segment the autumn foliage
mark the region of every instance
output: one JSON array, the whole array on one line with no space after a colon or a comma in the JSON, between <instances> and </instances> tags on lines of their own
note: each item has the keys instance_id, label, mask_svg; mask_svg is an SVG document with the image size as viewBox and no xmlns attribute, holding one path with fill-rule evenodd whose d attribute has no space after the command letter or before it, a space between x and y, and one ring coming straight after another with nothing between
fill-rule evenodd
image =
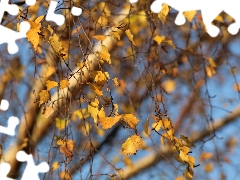
<instances>
[{"instance_id":1,"label":"autumn foliage","mask_svg":"<svg viewBox=\"0 0 240 180\"><path fill-rule=\"evenodd\" d=\"M187 22L182 26L175 26L174 21L177 12L165 3L160 14L153 14L149 7L152 1L142 0L132 5L127 1L70 1L59 2L56 13L65 15L65 24L59 27L53 22L46 21L45 16L49 3L41 0L31 7L23 6L18 16L11 21L6 17L7 25L13 29L18 29L19 23L24 20L30 23L31 27L27 34L27 40L18 43L28 47L14 56L6 55L6 46L2 48L0 68L0 99L7 98L11 104L10 111L6 113L0 112L1 122L11 113L21 118L16 137L10 145L11 139L3 135L0 143L4 147L2 151L4 161L9 162L12 168L9 176L16 178L22 171L18 162L13 158L18 150L23 150L34 155L36 161L47 161L51 168L48 173L40 175L42 179L122 179L139 178L142 173L144 178L186 180L214 177L218 179L228 177L221 163L234 164L233 159L239 136L232 133L218 134L219 130L240 117L239 109L233 110L239 103L239 54L234 47L234 43L239 43L239 36L230 36L225 27L233 19L223 12L213 22L222 28L222 34L212 39L205 31L200 11L184 12ZM81 16L74 16L69 12L72 5L83 9ZM238 132L235 126L230 130ZM235 172L234 167L230 172Z\"/></svg>"}]
</instances>

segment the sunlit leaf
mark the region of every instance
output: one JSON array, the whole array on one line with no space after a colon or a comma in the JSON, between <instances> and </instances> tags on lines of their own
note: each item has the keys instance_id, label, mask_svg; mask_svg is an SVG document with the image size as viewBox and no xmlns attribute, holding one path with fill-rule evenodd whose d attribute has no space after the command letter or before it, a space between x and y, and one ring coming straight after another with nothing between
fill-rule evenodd
<instances>
[{"instance_id":1,"label":"sunlit leaf","mask_svg":"<svg viewBox=\"0 0 240 180\"><path fill-rule=\"evenodd\" d=\"M132 42L132 44L136 46L136 44L133 39L133 36L130 30L128 28L125 32L130 42Z\"/></svg>"},{"instance_id":2,"label":"sunlit leaf","mask_svg":"<svg viewBox=\"0 0 240 180\"><path fill-rule=\"evenodd\" d=\"M192 169L187 167L184 172L183 175L186 180L192 180L193 178L193 173Z\"/></svg>"},{"instance_id":3,"label":"sunlit leaf","mask_svg":"<svg viewBox=\"0 0 240 180\"><path fill-rule=\"evenodd\" d=\"M105 40L107 36L103 35L96 35L91 38L93 38L99 41L101 41Z\"/></svg>"},{"instance_id":4,"label":"sunlit leaf","mask_svg":"<svg viewBox=\"0 0 240 180\"><path fill-rule=\"evenodd\" d=\"M159 45L167 38L164 36L158 36L158 35L154 37L154 42L155 40L158 44Z\"/></svg>"},{"instance_id":5,"label":"sunlit leaf","mask_svg":"<svg viewBox=\"0 0 240 180\"><path fill-rule=\"evenodd\" d=\"M217 67L217 65L215 61L210 57L211 58L208 58L209 63L213 68Z\"/></svg>"},{"instance_id":6,"label":"sunlit leaf","mask_svg":"<svg viewBox=\"0 0 240 180\"><path fill-rule=\"evenodd\" d=\"M120 86L119 81L118 83L118 78L116 77L114 78L113 79L115 86Z\"/></svg>"},{"instance_id":7,"label":"sunlit leaf","mask_svg":"<svg viewBox=\"0 0 240 180\"><path fill-rule=\"evenodd\" d=\"M160 13L158 13L158 17L160 21L161 19L162 24L165 24L167 16L170 10L169 6L168 5L164 3L162 6L162 9Z\"/></svg>"},{"instance_id":8,"label":"sunlit leaf","mask_svg":"<svg viewBox=\"0 0 240 180\"><path fill-rule=\"evenodd\" d=\"M56 118L55 122L56 126L58 129L60 131L65 128L67 127L70 122L69 119L62 119Z\"/></svg>"},{"instance_id":9,"label":"sunlit leaf","mask_svg":"<svg viewBox=\"0 0 240 180\"><path fill-rule=\"evenodd\" d=\"M204 161L209 159L212 158L213 154L210 152L205 152L201 153L201 154L199 158L200 161Z\"/></svg>"},{"instance_id":10,"label":"sunlit leaf","mask_svg":"<svg viewBox=\"0 0 240 180\"><path fill-rule=\"evenodd\" d=\"M67 88L70 84L68 80L61 80L60 83L60 89L62 89Z\"/></svg>"},{"instance_id":11,"label":"sunlit leaf","mask_svg":"<svg viewBox=\"0 0 240 180\"><path fill-rule=\"evenodd\" d=\"M144 131L147 135L148 134L149 120L149 119L148 117L144 125Z\"/></svg>"},{"instance_id":12,"label":"sunlit leaf","mask_svg":"<svg viewBox=\"0 0 240 180\"><path fill-rule=\"evenodd\" d=\"M51 35L53 34L53 30L49 24L47 28Z\"/></svg>"},{"instance_id":13,"label":"sunlit leaf","mask_svg":"<svg viewBox=\"0 0 240 180\"><path fill-rule=\"evenodd\" d=\"M41 32L40 27L41 29L41 23L39 23L43 17L44 16L42 16L38 17L35 21L36 22L33 22L29 20L26 21L30 24L30 29L28 31L26 35L28 41L32 44L34 49L37 50L37 47L40 41L40 38L39 33Z\"/></svg>"},{"instance_id":14,"label":"sunlit leaf","mask_svg":"<svg viewBox=\"0 0 240 180\"><path fill-rule=\"evenodd\" d=\"M52 165L52 171L54 171L59 168L59 166L58 162L54 162Z\"/></svg>"},{"instance_id":15,"label":"sunlit leaf","mask_svg":"<svg viewBox=\"0 0 240 180\"><path fill-rule=\"evenodd\" d=\"M120 36L118 32L116 31L112 31L111 34L112 35L117 39L120 40Z\"/></svg>"},{"instance_id":16,"label":"sunlit leaf","mask_svg":"<svg viewBox=\"0 0 240 180\"><path fill-rule=\"evenodd\" d=\"M44 17L44 15L41 16L39 16L35 21L36 24L39 24L40 22L40 20L41 22Z\"/></svg>"},{"instance_id":17,"label":"sunlit leaf","mask_svg":"<svg viewBox=\"0 0 240 180\"><path fill-rule=\"evenodd\" d=\"M122 144L122 152L125 154L129 155L136 154L136 153L138 150L141 144L142 139L141 138L141 137L137 135L134 135L130 137Z\"/></svg>"},{"instance_id":18,"label":"sunlit leaf","mask_svg":"<svg viewBox=\"0 0 240 180\"><path fill-rule=\"evenodd\" d=\"M67 171L63 171L59 173L59 176L61 180L72 180L71 174Z\"/></svg>"},{"instance_id":19,"label":"sunlit leaf","mask_svg":"<svg viewBox=\"0 0 240 180\"><path fill-rule=\"evenodd\" d=\"M60 41L58 36L54 33L53 35L49 37L49 41L53 49L58 56L61 57L65 56L66 54L63 53L62 43Z\"/></svg>"},{"instance_id":20,"label":"sunlit leaf","mask_svg":"<svg viewBox=\"0 0 240 180\"><path fill-rule=\"evenodd\" d=\"M50 77L52 75L56 72L56 68L53 66L49 66L47 69L47 71L45 75L46 77Z\"/></svg>"},{"instance_id":21,"label":"sunlit leaf","mask_svg":"<svg viewBox=\"0 0 240 180\"><path fill-rule=\"evenodd\" d=\"M87 118L91 115L87 112L89 111L85 108L81 109L79 109L73 112L72 116L72 120L75 121L77 120L77 116L80 120L83 119Z\"/></svg>"},{"instance_id":22,"label":"sunlit leaf","mask_svg":"<svg viewBox=\"0 0 240 180\"><path fill-rule=\"evenodd\" d=\"M113 117L101 117L99 120L102 128L106 130L111 128L113 126L121 119L121 115Z\"/></svg>"},{"instance_id":23,"label":"sunlit leaf","mask_svg":"<svg viewBox=\"0 0 240 180\"><path fill-rule=\"evenodd\" d=\"M208 173L212 171L213 169L213 164L211 163L207 163L204 167L204 171Z\"/></svg>"},{"instance_id":24,"label":"sunlit leaf","mask_svg":"<svg viewBox=\"0 0 240 180\"><path fill-rule=\"evenodd\" d=\"M40 105L49 101L50 99L50 93L46 90L41 90L39 94L40 102L39 100L39 105Z\"/></svg>"},{"instance_id":25,"label":"sunlit leaf","mask_svg":"<svg viewBox=\"0 0 240 180\"><path fill-rule=\"evenodd\" d=\"M206 66L205 69L206 73L209 78L213 78L211 77L216 74L216 73L215 69L211 66Z\"/></svg>"},{"instance_id":26,"label":"sunlit leaf","mask_svg":"<svg viewBox=\"0 0 240 180\"><path fill-rule=\"evenodd\" d=\"M97 85L101 86L105 86L104 85L110 77L108 72L97 71L93 71L90 73Z\"/></svg>"},{"instance_id":27,"label":"sunlit leaf","mask_svg":"<svg viewBox=\"0 0 240 180\"><path fill-rule=\"evenodd\" d=\"M195 147L193 143L191 142L187 136L181 135L180 136L180 137L187 145Z\"/></svg>"},{"instance_id":28,"label":"sunlit leaf","mask_svg":"<svg viewBox=\"0 0 240 180\"><path fill-rule=\"evenodd\" d=\"M91 115L93 118L95 123L97 124L98 120L98 115L99 109L98 111L99 107L99 103L98 99L93 100L95 101L89 103L88 106L88 111Z\"/></svg>"},{"instance_id":29,"label":"sunlit leaf","mask_svg":"<svg viewBox=\"0 0 240 180\"><path fill-rule=\"evenodd\" d=\"M43 114L43 117L47 119L49 117L54 113L54 109L50 106L45 106L43 109L42 116Z\"/></svg>"},{"instance_id":30,"label":"sunlit leaf","mask_svg":"<svg viewBox=\"0 0 240 180\"><path fill-rule=\"evenodd\" d=\"M176 88L176 84L174 80L167 80L163 82L162 85L163 89L168 93L172 93L175 89Z\"/></svg>"},{"instance_id":31,"label":"sunlit leaf","mask_svg":"<svg viewBox=\"0 0 240 180\"><path fill-rule=\"evenodd\" d=\"M183 13L186 18L189 22L192 22L193 19L197 13L197 10L192 10L194 11L187 11Z\"/></svg>"},{"instance_id":32,"label":"sunlit leaf","mask_svg":"<svg viewBox=\"0 0 240 180\"><path fill-rule=\"evenodd\" d=\"M110 55L106 46L102 45L101 48L102 46L102 51L100 52L98 52L98 57L103 60L104 60L110 64L111 64L111 62Z\"/></svg>"},{"instance_id":33,"label":"sunlit leaf","mask_svg":"<svg viewBox=\"0 0 240 180\"><path fill-rule=\"evenodd\" d=\"M101 86L96 83L89 83L90 89L95 92L98 96L103 96L102 86Z\"/></svg>"},{"instance_id":34,"label":"sunlit leaf","mask_svg":"<svg viewBox=\"0 0 240 180\"><path fill-rule=\"evenodd\" d=\"M58 83L54 81L47 80L46 84L47 88L47 92L48 91L53 88L58 86Z\"/></svg>"},{"instance_id":35,"label":"sunlit leaf","mask_svg":"<svg viewBox=\"0 0 240 180\"><path fill-rule=\"evenodd\" d=\"M163 126L162 121L160 121L152 124L152 128L156 130L157 131L159 131L162 126Z\"/></svg>"},{"instance_id":36,"label":"sunlit leaf","mask_svg":"<svg viewBox=\"0 0 240 180\"><path fill-rule=\"evenodd\" d=\"M131 129L136 129L136 127L138 124L139 120L132 114L123 114L122 116L122 120L126 122Z\"/></svg>"}]
</instances>

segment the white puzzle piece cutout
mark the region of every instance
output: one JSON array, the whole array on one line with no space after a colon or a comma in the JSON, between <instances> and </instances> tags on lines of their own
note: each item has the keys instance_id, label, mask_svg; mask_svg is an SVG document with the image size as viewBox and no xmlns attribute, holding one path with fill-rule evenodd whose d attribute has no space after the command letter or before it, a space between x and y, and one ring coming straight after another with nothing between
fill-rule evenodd
<instances>
[{"instance_id":1,"label":"white puzzle piece cutout","mask_svg":"<svg viewBox=\"0 0 240 180\"><path fill-rule=\"evenodd\" d=\"M0 166L0 180L16 180L8 177L7 176L7 175L9 172L11 168L9 164L7 163L1 163Z\"/></svg>"},{"instance_id":2,"label":"white puzzle piece cutout","mask_svg":"<svg viewBox=\"0 0 240 180\"><path fill-rule=\"evenodd\" d=\"M63 25L64 21L65 21L65 17L63 15L59 14L55 14L54 12L57 6L57 2L55 1L51 1L50 4L46 17L47 22L48 21L52 21L54 22L59 26Z\"/></svg>"},{"instance_id":3,"label":"white puzzle piece cutout","mask_svg":"<svg viewBox=\"0 0 240 180\"><path fill-rule=\"evenodd\" d=\"M0 106L0 110L4 111L8 110L9 106L9 102L8 101L3 99L4 100L1 100Z\"/></svg>"},{"instance_id":4,"label":"white puzzle piece cutout","mask_svg":"<svg viewBox=\"0 0 240 180\"><path fill-rule=\"evenodd\" d=\"M4 127L0 125L0 133L1 133L13 136L15 135L15 129L16 127L19 123L19 119L17 117L13 116L11 116L8 120L8 126L6 127ZM6 111L9 107L9 103L8 101L3 99L2 101L1 99L0 110Z\"/></svg>"},{"instance_id":5,"label":"white puzzle piece cutout","mask_svg":"<svg viewBox=\"0 0 240 180\"><path fill-rule=\"evenodd\" d=\"M162 4L165 3L175 9L179 12L175 20L176 25L181 25L185 23L186 20L182 12L196 10L201 10L202 17L207 31L210 36L215 37L219 34L220 31L219 28L212 24L212 21L223 11L235 19L235 23L233 23L229 25L228 30L230 34L235 35L237 34L240 28L240 1L238 0L184 0L155 0L151 5L151 9L154 13L158 13L160 12L162 8ZM131 4L137 2L137 0L130 0Z\"/></svg>"},{"instance_id":6,"label":"white puzzle piece cutout","mask_svg":"<svg viewBox=\"0 0 240 180\"><path fill-rule=\"evenodd\" d=\"M75 16L77 16L81 15L82 11L82 9L77 7L72 7L71 9L71 13Z\"/></svg>"},{"instance_id":7,"label":"white puzzle piece cutout","mask_svg":"<svg viewBox=\"0 0 240 180\"><path fill-rule=\"evenodd\" d=\"M34 162L33 157L30 153L30 155L27 154L23 151L19 151L16 155L16 159L21 162L27 162L27 165L23 173L22 178L21 180L40 180L38 173L45 173L49 171L49 165L45 162L43 162L36 166Z\"/></svg>"},{"instance_id":8,"label":"white puzzle piece cutout","mask_svg":"<svg viewBox=\"0 0 240 180\"><path fill-rule=\"evenodd\" d=\"M26 37L26 34L27 32L30 28L30 24L27 22L21 22L20 27L20 32L17 32L5 27L1 25L0 26L0 33L1 35L0 40L0 44L7 43L8 43L8 51L10 54L14 54L18 52L18 47L15 42L17 40ZM19 11L19 9L17 5L13 4L9 4L9 0L1 0L0 5L0 24L5 11L12 15L17 15ZM35 4L36 0L27 0L26 3L31 5Z\"/></svg>"}]
</instances>

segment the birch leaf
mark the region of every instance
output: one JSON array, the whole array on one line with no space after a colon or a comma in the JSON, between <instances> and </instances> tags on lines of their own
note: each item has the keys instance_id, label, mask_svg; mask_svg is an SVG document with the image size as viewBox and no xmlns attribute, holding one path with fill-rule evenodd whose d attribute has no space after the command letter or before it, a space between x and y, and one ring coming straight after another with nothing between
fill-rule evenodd
<instances>
[{"instance_id":1,"label":"birch leaf","mask_svg":"<svg viewBox=\"0 0 240 180\"><path fill-rule=\"evenodd\" d=\"M39 105L43 104L44 103L48 102L49 99L50 101L50 93L46 90L41 90L39 94L40 102L39 100Z\"/></svg>"},{"instance_id":2,"label":"birch leaf","mask_svg":"<svg viewBox=\"0 0 240 180\"><path fill-rule=\"evenodd\" d=\"M58 86L58 83L54 81L47 80L46 84L47 88L47 92L48 91L53 88Z\"/></svg>"},{"instance_id":3,"label":"birch leaf","mask_svg":"<svg viewBox=\"0 0 240 180\"><path fill-rule=\"evenodd\" d=\"M102 127L102 128L106 130L112 128L110 127L114 126L121 118L120 114L119 116L111 117L104 117L100 118L100 123Z\"/></svg>"},{"instance_id":4,"label":"birch leaf","mask_svg":"<svg viewBox=\"0 0 240 180\"><path fill-rule=\"evenodd\" d=\"M131 129L136 129L136 127L138 124L139 120L132 114L123 114L122 117L123 121L125 121Z\"/></svg>"},{"instance_id":5,"label":"birch leaf","mask_svg":"<svg viewBox=\"0 0 240 180\"><path fill-rule=\"evenodd\" d=\"M129 29L125 31L126 34L130 42L134 43L132 44L136 46L136 44L133 39L133 36L130 30Z\"/></svg>"},{"instance_id":6,"label":"birch leaf","mask_svg":"<svg viewBox=\"0 0 240 180\"><path fill-rule=\"evenodd\" d=\"M122 144L122 152L125 154L129 155L136 154L136 153L141 145L141 141L142 141L140 136L136 135L134 135L130 137Z\"/></svg>"}]
</instances>

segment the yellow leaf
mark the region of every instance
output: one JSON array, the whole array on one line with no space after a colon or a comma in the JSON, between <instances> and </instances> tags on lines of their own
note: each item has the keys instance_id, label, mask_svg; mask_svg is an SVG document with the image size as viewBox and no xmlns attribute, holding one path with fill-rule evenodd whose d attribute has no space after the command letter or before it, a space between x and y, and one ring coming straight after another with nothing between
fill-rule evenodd
<instances>
[{"instance_id":1,"label":"yellow leaf","mask_svg":"<svg viewBox=\"0 0 240 180\"><path fill-rule=\"evenodd\" d=\"M26 21L30 23L30 28L26 34L26 36L28 40L33 46L36 51L37 49L37 47L40 41L40 37L38 33L42 32L40 31L41 25L40 23L36 23L28 20Z\"/></svg>"},{"instance_id":2,"label":"yellow leaf","mask_svg":"<svg viewBox=\"0 0 240 180\"><path fill-rule=\"evenodd\" d=\"M102 45L101 48L102 46L102 51L99 53L98 51L98 57L103 60L104 60L110 64L111 64L111 62L110 55L106 46Z\"/></svg>"},{"instance_id":3,"label":"yellow leaf","mask_svg":"<svg viewBox=\"0 0 240 180\"><path fill-rule=\"evenodd\" d=\"M136 46L136 45L133 39L133 36L130 30L129 29L125 31L126 34L130 42L134 43L132 44Z\"/></svg>"},{"instance_id":4,"label":"yellow leaf","mask_svg":"<svg viewBox=\"0 0 240 180\"><path fill-rule=\"evenodd\" d=\"M176 47L173 43L172 40L167 40L163 41L170 45L173 49L176 49Z\"/></svg>"},{"instance_id":5,"label":"yellow leaf","mask_svg":"<svg viewBox=\"0 0 240 180\"><path fill-rule=\"evenodd\" d=\"M192 168L193 170L195 161L194 157L190 156L188 156L188 160L189 159L187 163L188 163L191 168Z\"/></svg>"},{"instance_id":6,"label":"yellow leaf","mask_svg":"<svg viewBox=\"0 0 240 180\"><path fill-rule=\"evenodd\" d=\"M100 86L95 83L90 83L89 85L92 91L93 91L99 96L103 96L102 86Z\"/></svg>"},{"instance_id":7,"label":"yellow leaf","mask_svg":"<svg viewBox=\"0 0 240 180\"><path fill-rule=\"evenodd\" d=\"M48 91L53 88L58 86L58 83L54 81L47 80L46 84L47 88L47 92Z\"/></svg>"},{"instance_id":8,"label":"yellow leaf","mask_svg":"<svg viewBox=\"0 0 240 180\"><path fill-rule=\"evenodd\" d=\"M144 125L144 131L147 135L148 134L149 120L149 119L148 117Z\"/></svg>"},{"instance_id":9,"label":"yellow leaf","mask_svg":"<svg viewBox=\"0 0 240 180\"><path fill-rule=\"evenodd\" d=\"M93 118L95 123L97 124L98 120L98 115L99 109L98 111L99 106L99 102L98 99L93 100L95 101L89 103L88 106L88 111L91 115Z\"/></svg>"},{"instance_id":10,"label":"yellow leaf","mask_svg":"<svg viewBox=\"0 0 240 180\"><path fill-rule=\"evenodd\" d=\"M122 116L122 120L126 122L131 129L136 129L136 127L138 124L139 120L132 114L123 114Z\"/></svg>"},{"instance_id":11,"label":"yellow leaf","mask_svg":"<svg viewBox=\"0 0 240 180\"><path fill-rule=\"evenodd\" d=\"M80 109L73 112L72 116L72 120L75 121L77 120L77 116L80 120L83 119L84 119L90 116L90 115L87 110L86 108L82 108L84 109Z\"/></svg>"},{"instance_id":12,"label":"yellow leaf","mask_svg":"<svg viewBox=\"0 0 240 180\"><path fill-rule=\"evenodd\" d=\"M161 119L163 126L162 125L163 129L170 129L171 127L171 121L165 118L162 118L162 121Z\"/></svg>"},{"instance_id":13,"label":"yellow leaf","mask_svg":"<svg viewBox=\"0 0 240 180\"><path fill-rule=\"evenodd\" d=\"M118 83L118 78L116 77L114 78L113 79L115 86L120 86L119 81Z\"/></svg>"},{"instance_id":14,"label":"yellow leaf","mask_svg":"<svg viewBox=\"0 0 240 180\"><path fill-rule=\"evenodd\" d=\"M60 89L68 88L67 87L71 84L67 81L69 80L61 80L60 83Z\"/></svg>"},{"instance_id":15,"label":"yellow leaf","mask_svg":"<svg viewBox=\"0 0 240 180\"><path fill-rule=\"evenodd\" d=\"M35 20L35 23L39 24L40 22L44 17L44 15L40 16Z\"/></svg>"},{"instance_id":16,"label":"yellow leaf","mask_svg":"<svg viewBox=\"0 0 240 180\"><path fill-rule=\"evenodd\" d=\"M105 86L104 85L110 77L108 72L97 71L93 71L90 73L97 85L101 86Z\"/></svg>"},{"instance_id":17,"label":"yellow leaf","mask_svg":"<svg viewBox=\"0 0 240 180\"><path fill-rule=\"evenodd\" d=\"M48 23L48 27L47 28L51 35L53 34L53 30L49 24Z\"/></svg>"},{"instance_id":18,"label":"yellow leaf","mask_svg":"<svg viewBox=\"0 0 240 180\"><path fill-rule=\"evenodd\" d=\"M176 180L183 180L185 179L181 176L179 176L174 179Z\"/></svg>"},{"instance_id":19,"label":"yellow leaf","mask_svg":"<svg viewBox=\"0 0 240 180\"><path fill-rule=\"evenodd\" d=\"M62 57L66 55L66 54L63 53L62 43L59 41L59 37L55 34L53 34L53 35L49 37L49 42L51 45L53 49L57 55L57 56Z\"/></svg>"},{"instance_id":20,"label":"yellow leaf","mask_svg":"<svg viewBox=\"0 0 240 180\"><path fill-rule=\"evenodd\" d=\"M235 91L240 91L240 83L234 83L233 88Z\"/></svg>"},{"instance_id":21,"label":"yellow leaf","mask_svg":"<svg viewBox=\"0 0 240 180\"><path fill-rule=\"evenodd\" d=\"M68 120L70 119L62 119L62 120L58 118L56 118L55 122L56 126L58 129L60 131L65 128L66 128L70 121Z\"/></svg>"},{"instance_id":22,"label":"yellow leaf","mask_svg":"<svg viewBox=\"0 0 240 180\"><path fill-rule=\"evenodd\" d=\"M165 145L164 137L162 135L160 139L162 145Z\"/></svg>"},{"instance_id":23,"label":"yellow leaf","mask_svg":"<svg viewBox=\"0 0 240 180\"><path fill-rule=\"evenodd\" d=\"M207 163L204 167L204 171L208 173L212 171L213 169L213 164L211 163Z\"/></svg>"},{"instance_id":24,"label":"yellow leaf","mask_svg":"<svg viewBox=\"0 0 240 180\"><path fill-rule=\"evenodd\" d=\"M176 84L174 80L167 80L163 82L162 85L163 89L168 93L172 93L175 89L176 88Z\"/></svg>"},{"instance_id":25,"label":"yellow leaf","mask_svg":"<svg viewBox=\"0 0 240 180\"><path fill-rule=\"evenodd\" d=\"M183 13L186 18L189 22L192 22L193 19L197 13L197 10L193 10L195 11L187 11Z\"/></svg>"},{"instance_id":26,"label":"yellow leaf","mask_svg":"<svg viewBox=\"0 0 240 180\"><path fill-rule=\"evenodd\" d=\"M52 165L52 171L54 171L59 168L59 166L58 162L54 162Z\"/></svg>"},{"instance_id":27,"label":"yellow leaf","mask_svg":"<svg viewBox=\"0 0 240 180\"><path fill-rule=\"evenodd\" d=\"M101 41L105 40L107 36L103 35L96 35L91 38L93 38L99 41Z\"/></svg>"},{"instance_id":28,"label":"yellow leaf","mask_svg":"<svg viewBox=\"0 0 240 180\"><path fill-rule=\"evenodd\" d=\"M210 79L213 75L217 74L216 73L215 69L211 66L206 66L205 69L207 75Z\"/></svg>"},{"instance_id":29,"label":"yellow leaf","mask_svg":"<svg viewBox=\"0 0 240 180\"><path fill-rule=\"evenodd\" d=\"M111 34L112 35L119 40L120 40L120 36L118 32L116 31L112 31Z\"/></svg>"},{"instance_id":30,"label":"yellow leaf","mask_svg":"<svg viewBox=\"0 0 240 180\"><path fill-rule=\"evenodd\" d=\"M165 24L167 16L170 10L170 9L167 4L164 3L162 6L162 9L160 13L158 13L158 18L161 20L162 24Z\"/></svg>"},{"instance_id":31,"label":"yellow leaf","mask_svg":"<svg viewBox=\"0 0 240 180\"><path fill-rule=\"evenodd\" d=\"M180 135L180 137L187 145L195 147L193 143L189 140L189 138L183 135Z\"/></svg>"},{"instance_id":32,"label":"yellow leaf","mask_svg":"<svg viewBox=\"0 0 240 180\"><path fill-rule=\"evenodd\" d=\"M186 180L192 180L193 178L193 173L192 169L187 167L184 172L183 175L184 176Z\"/></svg>"},{"instance_id":33,"label":"yellow leaf","mask_svg":"<svg viewBox=\"0 0 240 180\"><path fill-rule=\"evenodd\" d=\"M102 118L105 117L105 113L104 108L103 106L98 113L98 118Z\"/></svg>"},{"instance_id":34,"label":"yellow leaf","mask_svg":"<svg viewBox=\"0 0 240 180\"><path fill-rule=\"evenodd\" d=\"M180 157L182 161L188 162L189 160L188 155L186 154L182 151L180 151L180 153L179 157Z\"/></svg>"},{"instance_id":35,"label":"yellow leaf","mask_svg":"<svg viewBox=\"0 0 240 180\"><path fill-rule=\"evenodd\" d=\"M154 42L155 40L158 44L159 45L163 42L164 42L168 44L175 49L176 49L176 47L173 43L172 40L167 40L165 36L158 36L158 35L154 37Z\"/></svg>"},{"instance_id":36,"label":"yellow leaf","mask_svg":"<svg viewBox=\"0 0 240 180\"><path fill-rule=\"evenodd\" d=\"M158 36L158 35L154 37L154 42L155 40L158 44L159 45L167 38L164 36Z\"/></svg>"},{"instance_id":37,"label":"yellow leaf","mask_svg":"<svg viewBox=\"0 0 240 180\"><path fill-rule=\"evenodd\" d=\"M210 57L209 59L208 57L208 60L210 64L213 68L217 67L217 65L214 60Z\"/></svg>"},{"instance_id":38,"label":"yellow leaf","mask_svg":"<svg viewBox=\"0 0 240 180\"><path fill-rule=\"evenodd\" d=\"M114 125L121 119L121 115L113 117L102 117L98 120L100 120L100 125L101 123L102 128L106 130L110 128Z\"/></svg>"},{"instance_id":39,"label":"yellow leaf","mask_svg":"<svg viewBox=\"0 0 240 180\"><path fill-rule=\"evenodd\" d=\"M163 124L162 125L162 121L158 121L160 122L154 123L152 124L152 128L153 128L157 131L159 131Z\"/></svg>"},{"instance_id":40,"label":"yellow leaf","mask_svg":"<svg viewBox=\"0 0 240 180\"><path fill-rule=\"evenodd\" d=\"M56 72L56 68L54 66L50 66L47 68L46 77L49 77Z\"/></svg>"},{"instance_id":41,"label":"yellow leaf","mask_svg":"<svg viewBox=\"0 0 240 180\"><path fill-rule=\"evenodd\" d=\"M141 140L142 141L140 136L136 135L134 135L130 137L122 144L122 152L125 154L130 155L128 154L132 155L130 154L136 154L136 153L138 150L141 144Z\"/></svg>"},{"instance_id":42,"label":"yellow leaf","mask_svg":"<svg viewBox=\"0 0 240 180\"><path fill-rule=\"evenodd\" d=\"M66 170L67 171L63 171L59 173L59 176L61 180L72 180L71 174Z\"/></svg>"},{"instance_id":43,"label":"yellow leaf","mask_svg":"<svg viewBox=\"0 0 240 180\"><path fill-rule=\"evenodd\" d=\"M163 137L168 139L171 140L172 140L174 136L173 137L174 131L174 129L172 129L168 130L165 134L164 132Z\"/></svg>"},{"instance_id":44,"label":"yellow leaf","mask_svg":"<svg viewBox=\"0 0 240 180\"><path fill-rule=\"evenodd\" d=\"M201 154L199 158L200 161L204 161L209 159L212 158L213 154L210 152L205 152L201 153Z\"/></svg>"},{"instance_id":45,"label":"yellow leaf","mask_svg":"<svg viewBox=\"0 0 240 180\"><path fill-rule=\"evenodd\" d=\"M39 100L39 105L43 104L44 103L48 102L49 99L50 101L50 93L46 90L41 90L39 94L40 102Z\"/></svg>"},{"instance_id":46,"label":"yellow leaf","mask_svg":"<svg viewBox=\"0 0 240 180\"><path fill-rule=\"evenodd\" d=\"M223 17L220 15L219 15L214 19L216 20L223 23L224 21Z\"/></svg>"},{"instance_id":47,"label":"yellow leaf","mask_svg":"<svg viewBox=\"0 0 240 180\"><path fill-rule=\"evenodd\" d=\"M126 155L123 159L124 164L129 167L133 167L133 163L131 159L132 158L130 158L127 156Z\"/></svg>"},{"instance_id":48,"label":"yellow leaf","mask_svg":"<svg viewBox=\"0 0 240 180\"><path fill-rule=\"evenodd\" d=\"M47 119L47 118L51 116L54 112L53 108L50 106L45 106L43 109L42 116L43 114L43 117Z\"/></svg>"}]
</instances>

